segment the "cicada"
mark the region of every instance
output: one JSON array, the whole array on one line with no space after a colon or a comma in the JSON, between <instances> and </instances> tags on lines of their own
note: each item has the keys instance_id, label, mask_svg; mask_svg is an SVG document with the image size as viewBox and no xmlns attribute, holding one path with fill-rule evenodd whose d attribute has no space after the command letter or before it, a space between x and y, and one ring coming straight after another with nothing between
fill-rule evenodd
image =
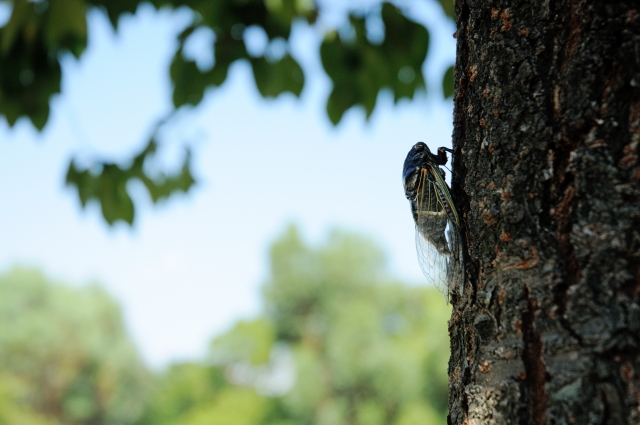
<instances>
[{"instance_id":1,"label":"cicada","mask_svg":"<svg viewBox=\"0 0 640 425\"><path fill-rule=\"evenodd\" d=\"M416 247L420 266L425 276L441 290L448 302L450 292L455 291L462 295L464 277L462 250L462 241L460 231L460 220L445 179L445 174L442 168L447 162L447 152L454 152L450 149L442 147L438 149L437 154L433 154L424 142L418 142L410 150L404 163L403 172L403 180L405 195L410 202L411 210L416 229Z\"/></svg>"}]
</instances>

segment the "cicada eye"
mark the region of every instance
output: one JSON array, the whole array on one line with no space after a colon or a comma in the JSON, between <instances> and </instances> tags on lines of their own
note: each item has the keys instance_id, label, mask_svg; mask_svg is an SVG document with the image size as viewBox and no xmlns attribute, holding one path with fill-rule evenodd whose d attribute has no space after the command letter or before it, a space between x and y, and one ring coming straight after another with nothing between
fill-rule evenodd
<instances>
[{"instance_id":1,"label":"cicada eye","mask_svg":"<svg viewBox=\"0 0 640 425\"><path fill-rule=\"evenodd\" d=\"M416 152L420 152L424 150L424 143L422 142L418 142L413 148Z\"/></svg>"}]
</instances>

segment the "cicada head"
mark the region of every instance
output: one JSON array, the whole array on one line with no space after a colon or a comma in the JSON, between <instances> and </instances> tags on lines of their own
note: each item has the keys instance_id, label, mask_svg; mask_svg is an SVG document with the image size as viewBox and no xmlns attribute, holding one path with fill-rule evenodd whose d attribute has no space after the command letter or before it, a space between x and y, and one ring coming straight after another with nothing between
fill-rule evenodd
<instances>
[{"instance_id":1,"label":"cicada head","mask_svg":"<svg viewBox=\"0 0 640 425\"><path fill-rule=\"evenodd\" d=\"M403 168L403 183L406 197L410 199L414 197L418 182L419 171L429 162L436 163L437 157L433 154L431 152L426 144L422 142L418 142L410 150L405 160Z\"/></svg>"}]
</instances>

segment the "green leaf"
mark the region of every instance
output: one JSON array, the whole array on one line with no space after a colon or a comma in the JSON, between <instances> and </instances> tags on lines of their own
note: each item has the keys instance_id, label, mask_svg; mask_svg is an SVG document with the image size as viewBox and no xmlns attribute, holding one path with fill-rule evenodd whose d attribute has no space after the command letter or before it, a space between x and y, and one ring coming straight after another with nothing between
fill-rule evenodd
<instances>
[{"instance_id":1,"label":"green leaf","mask_svg":"<svg viewBox=\"0 0 640 425\"><path fill-rule=\"evenodd\" d=\"M300 96L304 83L304 75L301 67L291 56L287 54L279 60L274 62L269 61L263 57L255 58L250 59L256 84L261 95L266 98L275 97L287 91L292 93L296 96Z\"/></svg>"},{"instance_id":2,"label":"green leaf","mask_svg":"<svg viewBox=\"0 0 640 425\"><path fill-rule=\"evenodd\" d=\"M448 68L443 77L442 85L444 97L447 98L453 97L454 91L454 67L453 65Z\"/></svg>"},{"instance_id":3,"label":"green leaf","mask_svg":"<svg viewBox=\"0 0 640 425\"><path fill-rule=\"evenodd\" d=\"M390 62L394 64L393 73L388 76L392 81L395 103L404 98L412 99L416 91L426 89L425 77L422 72L422 65L427 56L429 44L429 33L424 27L406 18L399 10L389 3L384 3L382 9L382 17L385 28L385 39L381 47L385 50L385 54Z\"/></svg>"},{"instance_id":4,"label":"green leaf","mask_svg":"<svg viewBox=\"0 0 640 425\"><path fill-rule=\"evenodd\" d=\"M443 10L447 16L455 20L455 9L454 0L438 0Z\"/></svg>"},{"instance_id":5,"label":"green leaf","mask_svg":"<svg viewBox=\"0 0 640 425\"><path fill-rule=\"evenodd\" d=\"M294 20L301 17L309 23L313 23L317 15L313 0L265 0L264 2L269 13L284 26L290 27Z\"/></svg>"},{"instance_id":6,"label":"green leaf","mask_svg":"<svg viewBox=\"0 0 640 425\"><path fill-rule=\"evenodd\" d=\"M134 14L141 1L139 0L87 0L87 3L91 4L100 8L106 13L114 29L117 29L118 22L120 17L125 14ZM157 6L165 5L170 2L162 1L151 1Z\"/></svg>"},{"instance_id":7,"label":"green leaf","mask_svg":"<svg viewBox=\"0 0 640 425\"><path fill-rule=\"evenodd\" d=\"M154 161L157 145L152 137L143 150L136 156L128 167L109 162L98 162L87 168L82 170L78 168L74 161L71 161L66 178L66 185L75 186L83 208L91 199L100 203L103 217L110 225L120 220L132 225L135 214L135 209L133 201L127 191L128 182L136 179L142 182L147 189L152 200L155 203L162 199L168 198L172 194L178 192L188 192L195 182L190 170L191 156L188 151L181 170L173 176L162 173L155 175L149 175L145 170L145 161Z\"/></svg>"},{"instance_id":8,"label":"green leaf","mask_svg":"<svg viewBox=\"0 0 640 425\"><path fill-rule=\"evenodd\" d=\"M123 169L114 164L105 164L102 172L100 176L96 181L96 197L101 205L102 213L105 219L109 224L113 224L118 220L123 220L129 224L133 224L134 212L134 207L133 202L127 192L126 185L130 177L129 170Z\"/></svg>"},{"instance_id":9,"label":"green leaf","mask_svg":"<svg viewBox=\"0 0 640 425\"><path fill-rule=\"evenodd\" d=\"M29 117L32 123L38 130L42 130L46 124L48 120L50 109L48 99L41 103L41 108L37 113L32 113Z\"/></svg>"},{"instance_id":10,"label":"green leaf","mask_svg":"<svg viewBox=\"0 0 640 425\"><path fill-rule=\"evenodd\" d=\"M73 161L72 161L68 170L66 180L67 185L76 186L82 206L85 207L88 201L93 199L99 202L104 219L111 225L120 220L132 224L134 216L134 205L126 189L126 185L133 174L130 169L124 169L113 163L101 163L102 169L98 174L91 173L88 169L83 170L79 170Z\"/></svg>"},{"instance_id":11,"label":"green leaf","mask_svg":"<svg viewBox=\"0 0 640 425\"><path fill-rule=\"evenodd\" d=\"M366 18L351 15L349 21L354 37L344 41L334 32L328 33L321 46L320 52L323 66L334 85L333 89L327 101L327 112L332 123L338 124L345 111L354 106L362 106L368 119L373 112L379 92L384 89L392 90L396 102L403 98L413 98L416 92L426 88L422 67L428 51L429 39L428 31L422 26L408 19L394 5L384 2L381 11L381 16L385 29L385 37L382 43L374 44L369 41L366 31Z\"/></svg>"},{"instance_id":12,"label":"green leaf","mask_svg":"<svg viewBox=\"0 0 640 425\"><path fill-rule=\"evenodd\" d=\"M73 53L76 58L79 58L86 46L87 34L86 14L84 0L49 0L48 17L45 27L45 41L50 50L67 49Z\"/></svg>"},{"instance_id":13,"label":"green leaf","mask_svg":"<svg viewBox=\"0 0 640 425\"><path fill-rule=\"evenodd\" d=\"M14 125L18 118L27 116L38 129L42 129L48 120L49 112L49 103L51 96L60 92L61 68L57 57L50 55L39 32L32 36L26 29L21 31L7 52L0 54L0 114L5 116L9 125ZM0 37L4 37L4 31L0 31Z\"/></svg>"},{"instance_id":14,"label":"green leaf","mask_svg":"<svg viewBox=\"0 0 640 425\"><path fill-rule=\"evenodd\" d=\"M30 3L26 0L16 0L13 4L13 8L10 19L6 25L0 29L0 35L2 39L0 46L3 54L7 54L16 41L16 39L20 33L28 23L36 20L37 16L35 12L33 3Z\"/></svg>"},{"instance_id":15,"label":"green leaf","mask_svg":"<svg viewBox=\"0 0 640 425\"><path fill-rule=\"evenodd\" d=\"M173 176L169 176L162 174L157 176L151 177L141 172L138 177L143 183L147 189L154 203L169 197L172 193L181 192L186 193L196 183L193 177L190 168L191 153L188 151L184 162L180 172Z\"/></svg>"},{"instance_id":16,"label":"green leaf","mask_svg":"<svg viewBox=\"0 0 640 425\"><path fill-rule=\"evenodd\" d=\"M187 60L181 54L176 53L170 68L170 72L171 78L174 83L173 94L173 102L176 109L186 104L196 105L202 100L205 91L209 83L209 78L199 70L195 61Z\"/></svg>"},{"instance_id":17,"label":"green leaf","mask_svg":"<svg viewBox=\"0 0 640 425\"><path fill-rule=\"evenodd\" d=\"M209 70L200 70L195 61L184 58L183 51L184 45L188 38L189 32L179 38L180 46L174 56L170 70L171 78L174 84L173 97L173 103L176 108L185 105L198 105L203 98L205 91L210 87L219 87L226 79L230 65L236 60L249 58L243 41L229 36L217 36L214 48L214 66ZM188 31L193 30L189 26Z\"/></svg>"},{"instance_id":18,"label":"green leaf","mask_svg":"<svg viewBox=\"0 0 640 425\"><path fill-rule=\"evenodd\" d=\"M328 98L326 108L328 116L333 125L337 125L346 111L358 103L358 93L351 87L345 85L341 87L337 86L333 89Z\"/></svg>"}]
</instances>

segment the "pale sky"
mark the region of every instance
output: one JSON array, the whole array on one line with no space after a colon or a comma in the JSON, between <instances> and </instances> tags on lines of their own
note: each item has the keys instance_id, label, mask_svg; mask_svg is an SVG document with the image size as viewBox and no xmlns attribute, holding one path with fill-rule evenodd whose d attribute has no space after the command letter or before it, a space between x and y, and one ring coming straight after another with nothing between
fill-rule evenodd
<instances>
[{"instance_id":1,"label":"pale sky","mask_svg":"<svg viewBox=\"0 0 640 425\"><path fill-rule=\"evenodd\" d=\"M410 2L412 16L428 25L432 36L427 68L430 87L427 96L393 106L391 95L383 94L369 123L360 109L348 112L338 127L332 127L323 108L331 83L323 74L317 53L322 33L297 25L293 53L305 67L307 82L300 100L288 94L272 101L260 99L247 64L235 65L223 87L209 92L201 106L182 113L166 130L164 153L168 166L183 154L184 145L193 146L198 186L186 196L175 196L155 208L138 186L131 187L135 199L141 199L133 228L120 223L111 229L104 223L95 204L83 211L75 192L63 185L69 157L122 159L144 144L154 122L170 109L170 84L166 69L175 48L171 39L185 25L186 15L142 7L135 16L122 19L118 33L112 32L105 17L95 11L90 17L89 48L80 61L67 57L64 62L63 94L55 99L49 123L40 135L25 121L11 128L0 118L0 273L18 265L41 268L49 277L77 285L97 280L121 303L126 323L145 360L153 367L203 355L211 337L227 329L234 321L260 313L260 287L268 272L267 249L289 222L296 222L309 242L320 244L330 228L337 227L368 235L386 251L392 274L410 283L425 282L417 264L410 210L402 191L401 168L407 152L416 141L425 141L433 148L451 143L452 102L442 100L440 78L455 56L454 24L445 19L439 7L428 0ZM205 42L192 46L195 53Z\"/></svg>"}]
</instances>

